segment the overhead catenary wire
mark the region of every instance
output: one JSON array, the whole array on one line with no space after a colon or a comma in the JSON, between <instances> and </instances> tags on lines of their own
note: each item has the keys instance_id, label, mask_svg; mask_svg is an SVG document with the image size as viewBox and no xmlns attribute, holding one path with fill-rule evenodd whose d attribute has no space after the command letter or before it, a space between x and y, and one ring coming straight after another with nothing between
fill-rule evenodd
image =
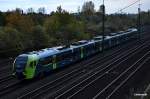
<instances>
[{"instance_id":1,"label":"overhead catenary wire","mask_svg":"<svg viewBox=\"0 0 150 99\"><path fill-rule=\"evenodd\" d=\"M138 0L128 5L123 8L122 8L119 10L114 13L116 13L121 12L126 9L134 5L135 5L135 4L140 2L140 0Z\"/></svg>"}]
</instances>

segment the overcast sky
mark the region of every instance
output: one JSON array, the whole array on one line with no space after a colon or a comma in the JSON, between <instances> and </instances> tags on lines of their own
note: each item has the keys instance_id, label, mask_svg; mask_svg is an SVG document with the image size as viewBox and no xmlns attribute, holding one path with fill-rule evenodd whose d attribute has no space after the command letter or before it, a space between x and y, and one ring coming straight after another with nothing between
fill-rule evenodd
<instances>
[{"instance_id":1,"label":"overcast sky","mask_svg":"<svg viewBox=\"0 0 150 99\"><path fill-rule=\"evenodd\" d=\"M64 9L70 12L77 12L77 9L80 5L80 9L84 3L84 2L89 1L93 1L95 5L96 10L100 7L98 6L102 4L102 0L0 0L0 10L3 11L7 11L8 9L11 10L17 8L22 8L25 12L27 8L32 8L30 7L34 8L34 9L36 12L39 7L44 7L46 8L46 12L49 13L56 10L57 6L61 5L63 9ZM138 0L105 0L106 9L106 13L114 13L120 9L125 7L134 2ZM150 10L150 0L141 0L141 5L142 3L141 8L142 10L147 11L149 8ZM137 13L138 4L135 4L135 5L125 10L124 11L124 12L129 13Z\"/></svg>"}]
</instances>

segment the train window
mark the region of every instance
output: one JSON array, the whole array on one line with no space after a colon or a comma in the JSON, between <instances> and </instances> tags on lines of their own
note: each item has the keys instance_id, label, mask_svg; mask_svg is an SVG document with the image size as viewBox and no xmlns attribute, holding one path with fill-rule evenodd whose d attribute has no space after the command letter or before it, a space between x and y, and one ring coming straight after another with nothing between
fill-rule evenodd
<instances>
[{"instance_id":1,"label":"train window","mask_svg":"<svg viewBox=\"0 0 150 99\"><path fill-rule=\"evenodd\" d=\"M69 52L65 52L58 55L57 56L57 61L68 60L72 58L72 52L71 51Z\"/></svg>"},{"instance_id":2,"label":"train window","mask_svg":"<svg viewBox=\"0 0 150 99\"><path fill-rule=\"evenodd\" d=\"M62 60L62 56L61 55L57 55L56 59L57 57L57 59L55 60L60 61Z\"/></svg>"},{"instance_id":3,"label":"train window","mask_svg":"<svg viewBox=\"0 0 150 99\"><path fill-rule=\"evenodd\" d=\"M36 61L34 61L34 66L36 66Z\"/></svg>"},{"instance_id":4,"label":"train window","mask_svg":"<svg viewBox=\"0 0 150 99\"><path fill-rule=\"evenodd\" d=\"M69 59L71 55L68 53L64 53L62 56L63 60L65 60Z\"/></svg>"},{"instance_id":5,"label":"train window","mask_svg":"<svg viewBox=\"0 0 150 99\"><path fill-rule=\"evenodd\" d=\"M71 59L72 57L72 53L70 52L68 53L67 53L65 58L67 59Z\"/></svg>"},{"instance_id":6,"label":"train window","mask_svg":"<svg viewBox=\"0 0 150 99\"><path fill-rule=\"evenodd\" d=\"M52 58L50 57L45 57L47 58L40 59L40 64L43 65L47 65L51 63L52 63Z\"/></svg>"},{"instance_id":7,"label":"train window","mask_svg":"<svg viewBox=\"0 0 150 99\"><path fill-rule=\"evenodd\" d=\"M34 66L34 61L30 62L29 66L33 68Z\"/></svg>"}]
</instances>

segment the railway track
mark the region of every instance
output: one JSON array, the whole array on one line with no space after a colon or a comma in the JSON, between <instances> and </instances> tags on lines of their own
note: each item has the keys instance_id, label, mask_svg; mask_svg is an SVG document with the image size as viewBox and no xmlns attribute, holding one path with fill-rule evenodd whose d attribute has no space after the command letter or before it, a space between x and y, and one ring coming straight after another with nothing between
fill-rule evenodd
<instances>
[{"instance_id":1,"label":"railway track","mask_svg":"<svg viewBox=\"0 0 150 99\"><path fill-rule=\"evenodd\" d=\"M11 69L6 70L2 71L0 73L0 79L1 79L9 75L11 75Z\"/></svg>"},{"instance_id":2,"label":"railway track","mask_svg":"<svg viewBox=\"0 0 150 99\"><path fill-rule=\"evenodd\" d=\"M0 64L8 62L12 60L13 60L13 58L10 58L6 59L2 59L0 60Z\"/></svg>"},{"instance_id":3,"label":"railway track","mask_svg":"<svg viewBox=\"0 0 150 99\"><path fill-rule=\"evenodd\" d=\"M1 78L0 79L0 84L7 81L11 79L15 79L11 76L13 75L9 75L5 76Z\"/></svg>"},{"instance_id":4,"label":"railway track","mask_svg":"<svg viewBox=\"0 0 150 99\"><path fill-rule=\"evenodd\" d=\"M33 90L33 91L26 94L18 98L26 98L30 97L31 98L32 97L33 99L34 95L33 94L35 93L39 95L40 94L42 94L46 91L51 89L51 90L57 87L59 86L57 85L60 85L64 83L64 81L68 81L68 79L69 78L69 80L71 77L73 81L74 79L73 80L74 76L73 75L81 74L80 73L81 71L83 75L84 74L86 73L84 66L82 71L81 68L75 70L70 73L67 74L62 76L62 77L59 78L55 80L50 82L43 86L38 88L35 90ZM48 86L52 86L50 87L48 89ZM67 77L68 77L67 79L64 78ZM90 74L89 72L88 77ZM40 91L43 90L43 92ZM58 84L56 83L59 82Z\"/></svg>"},{"instance_id":5,"label":"railway track","mask_svg":"<svg viewBox=\"0 0 150 99\"><path fill-rule=\"evenodd\" d=\"M136 53L137 55L137 51L131 54L130 52L126 57L122 58L121 58L106 66L102 69L100 69L97 71L95 71L95 73L87 78L80 82L77 83L79 84L74 85L68 89L67 90L63 90L63 89L57 94L53 96L49 95L48 97L62 98L66 98L70 97L69 98L73 97L80 98L78 97L83 98L92 98L95 94L96 93L101 89L102 90L104 86L105 86L110 83L109 80L114 78L118 76L118 72L122 72L120 71L125 69L130 65L128 64L127 63L125 67L124 64L125 64L127 60L133 61L135 60L131 60ZM145 51L148 50L147 47L144 47ZM143 50L143 49L144 48L140 49L140 52L144 51ZM115 71L111 71L115 69L116 69L118 70ZM136 58L136 59L140 57L140 56Z\"/></svg>"},{"instance_id":6,"label":"railway track","mask_svg":"<svg viewBox=\"0 0 150 99\"><path fill-rule=\"evenodd\" d=\"M14 87L19 88L15 86L19 86L20 81L16 79L11 75L6 75L8 76L5 76L1 78L0 79L0 86L1 84L0 89L0 98L3 94L4 95L12 91Z\"/></svg>"},{"instance_id":7,"label":"railway track","mask_svg":"<svg viewBox=\"0 0 150 99\"><path fill-rule=\"evenodd\" d=\"M0 66L3 66L9 63L9 64L15 59L13 58L7 58L9 59L4 59L0 60ZM2 67L0 69L2 68L2 69L6 67Z\"/></svg>"},{"instance_id":8,"label":"railway track","mask_svg":"<svg viewBox=\"0 0 150 99\"><path fill-rule=\"evenodd\" d=\"M0 82L2 82L4 78L6 78L11 75L11 71L12 67L11 69L14 58L7 58L9 59L5 59L1 61L0 62Z\"/></svg>"},{"instance_id":9,"label":"railway track","mask_svg":"<svg viewBox=\"0 0 150 99\"><path fill-rule=\"evenodd\" d=\"M97 81L99 80L100 83L98 83L102 85L99 87L99 91L100 90L96 95L95 97L94 94L95 94L94 92L92 97L91 95L91 98L98 99L105 99L109 98L108 99L110 98L109 93L110 93L112 92L115 87L116 89L116 86L122 81L123 83L125 78L126 80L126 77L129 77L127 76L133 73L135 73L136 67L134 66L138 64L136 63L139 62L139 59L137 62L124 70L125 71L120 72L118 75L114 76L114 75L110 77L109 74L107 77L107 75L102 78L101 79L101 80L97 79ZM75 97L73 98L85 97L80 95L84 94L80 91L80 93L78 90L78 92L69 97L70 98ZM107 85L102 84L104 83ZM145 56L147 53L144 55ZM91 87L90 85L89 87ZM88 95L87 97L89 97ZM149 55L149 52L148 53ZM142 58L143 60L143 57ZM103 87L104 86L106 87ZM85 92L85 89L84 90Z\"/></svg>"},{"instance_id":10,"label":"railway track","mask_svg":"<svg viewBox=\"0 0 150 99\"><path fill-rule=\"evenodd\" d=\"M76 68L76 71L75 72L77 72L79 68L80 69L79 67L78 69ZM64 78L70 75L63 76ZM116 50L117 53L118 51L122 49ZM110 54L107 55L107 56L104 57L108 57ZM91 63L89 63L88 65L91 65ZM10 86L13 87L13 85ZM4 88L3 90L7 88ZM95 58L93 58L95 60ZM7 94L6 92L5 94ZM93 62L94 65L94 62ZM83 71L80 71L83 72ZM72 72L73 75L73 72ZM16 86L17 84L16 85L14 84ZM99 60L100 60L101 58ZM91 60L92 61L92 60ZM80 64L81 65L81 64ZM5 81L5 80L4 81ZM6 91L7 92L7 91ZM2 94L1 94L2 95Z\"/></svg>"},{"instance_id":11,"label":"railway track","mask_svg":"<svg viewBox=\"0 0 150 99\"><path fill-rule=\"evenodd\" d=\"M1 85L0 92L0 97L4 96L4 95L8 94L13 91L17 89L22 86L21 82L23 81L14 80L16 81L11 82L11 84L6 85L2 87Z\"/></svg>"},{"instance_id":12,"label":"railway track","mask_svg":"<svg viewBox=\"0 0 150 99\"><path fill-rule=\"evenodd\" d=\"M107 60L109 60L115 56L117 56L117 53L118 53L118 56L120 54L121 57L122 54L121 54L121 51L123 51L124 48L124 51L125 51L125 47L123 48L122 47L117 47L120 48L119 50L115 50L115 52L113 53L113 54L108 54L108 55L106 55L106 56L102 57L103 55L98 55L88 60L88 61L81 62L80 64L78 64L75 67L72 67L72 70L76 70L73 74L73 71L72 72L69 72L65 74L62 74L63 75L58 77L59 78L47 83L47 82L44 84L43 85L45 85L45 86L42 86L40 88L36 88L36 90L33 90L31 91L29 90L30 92L29 93L26 93L27 96L24 95L22 95L19 98L27 98L27 97L30 97L31 98L31 97L37 97L38 95L35 94L33 93L33 95L32 95L31 94L29 95L29 93L32 93L32 92L37 92L37 94L40 93L39 95L43 94L43 93L46 93L47 91L51 90L51 91L54 91L54 92L57 91L55 90L55 87L56 89L60 89L60 87L59 86L66 86L66 83L71 82L75 80L76 81L77 79L74 79L78 77L81 78L81 75L82 75L89 72L93 68L93 66L95 64L95 68L96 68L96 65L100 64L105 63ZM14 86L11 86L14 87L11 91L14 91L14 90L19 89L20 86L17 87L14 83ZM40 90L42 90L42 89L40 89L40 88L43 88L43 90L45 90L45 92L42 92ZM6 95L6 94L9 95L9 93L7 93L7 92L9 92L9 91L6 91L6 93L4 95ZM80 67L83 66L83 70L80 70L81 68L78 67ZM128 46L130 46L131 47L131 45L129 43ZM129 47L126 48L126 50L129 49ZM90 76L91 74L89 73L89 75L86 76ZM102 59L105 58L105 61ZM50 84L52 84L51 86L49 86ZM46 88L50 87L49 89ZM57 81L55 82L55 80L57 80ZM116 53L115 55L114 53ZM96 62L97 64L95 64ZM71 74L69 75L69 73ZM54 83L52 84L52 82ZM20 85L20 83L18 83ZM18 93L20 92L18 91ZM30 97L30 95L32 96ZM134 45L134 44L131 44ZM79 68L79 71L78 68ZM60 83L57 83L60 82ZM54 86L54 87L51 87ZM108 57L110 57L108 58ZM86 68L86 67L88 67ZM62 81L62 80L64 80ZM26 86L28 86L26 85ZM46 85L48 85L46 86ZM21 86L21 87L23 87ZM44 88L44 87L46 87ZM15 89L13 90L13 89ZM119 52L120 52L120 53ZM124 53L125 54L125 53ZM86 65L85 65L86 64ZM84 65L84 66L83 65ZM67 75L68 74L68 75ZM61 77L62 77L62 78ZM58 80L59 79L59 80ZM25 86L24 86L25 87ZM8 87L9 88L9 87ZM16 87L16 88L15 88ZM25 93L24 93L25 94ZM3 94L2 94L3 95ZM27 95L28 94L28 95ZM29 95L29 96L28 96Z\"/></svg>"},{"instance_id":13,"label":"railway track","mask_svg":"<svg viewBox=\"0 0 150 99\"><path fill-rule=\"evenodd\" d=\"M0 68L0 72L6 71L11 69L13 61L12 63L12 61L9 63L5 63L7 64L0 65L1 67Z\"/></svg>"},{"instance_id":14,"label":"railway track","mask_svg":"<svg viewBox=\"0 0 150 99\"><path fill-rule=\"evenodd\" d=\"M124 71L120 71L125 69L129 66L131 65L128 64L124 65L126 60L130 61L128 60L132 58L127 58L125 61L124 58L121 62L120 61L118 66L118 63L117 63L113 65L111 65L112 67L108 70L105 71L98 76L96 77L95 75L95 79L93 79L94 77L93 75L91 80L90 78L89 80L89 84L87 80L83 83L83 82L79 84L74 87L74 86L68 90L64 92L55 98L67 98L65 97L69 98L67 97L71 98L73 97L77 98L81 97L79 98L85 98L85 95L84 97L85 93L87 97L86 98L88 97L88 98L90 97L91 99L93 95L94 96L95 93L96 93L96 88L97 90L97 91L101 89L102 90L103 88L98 87L97 86L99 86L95 84L99 84L103 85L101 87L105 86L110 83L109 80L114 78L117 77L118 77L118 72L122 72ZM114 68L118 70L115 71L112 71ZM104 98L99 98L102 99L106 99ZM147 50L149 49L145 49L145 51ZM94 87L96 86L97 87L97 88ZM91 92L91 93L87 93L90 92ZM126 63L128 63L127 61ZM93 92L93 91L95 91L95 92ZM94 93L92 94L92 92ZM108 75L109 74L111 75Z\"/></svg>"},{"instance_id":15,"label":"railway track","mask_svg":"<svg viewBox=\"0 0 150 99\"><path fill-rule=\"evenodd\" d=\"M13 58L8 58L10 59L7 59L0 61L0 79L4 78L5 76L10 74L13 61Z\"/></svg>"},{"instance_id":16,"label":"railway track","mask_svg":"<svg viewBox=\"0 0 150 99\"><path fill-rule=\"evenodd\" d=\"M39 88L33 91L28 93L23 96L19 97L20 98L30 98L28 97L36 98L50 90L54 90L51 88L55 88L53 87L54 86L50 87L52 84L51 82L47 84L46 85ZM91 70L90 72L85 72L88 71L91 69L90 67L89 70L84 70L84 74L86 74L83 76L87 77L91 75L92 74ZM92 68L95 67L93 65L97 66L96 65L98 64L107 62L106 61L104 62L100 61L102 62L97 62L97 64L95 64L95 62L92 63L94 64L89 64L93 67ZM118 55L122 56L121 52L119 53L120 52L113 54L112 57L109 58L111 58L115 56L113 55L117 56ZM53 83L57 84L56 83L61 81L62 80L55 82ZM117 57L113 60L115 60L119 57ZM127 53L123 53L126 54L130 52L125 52ZM134 47L132 50L135 49ZM55 89L57 87L59 86L56 86ZM138 46L137 49L139 48ZM63 86L63 81L62 84ZM44 91L39 91L42 90ZM85 67L87 67L86 65ZM99 67L101 67L100 65ZM93 72L95 72L94 70ZM80 76L79 78L81 78Z\"/></svg>"},{"instance_id":17,"label":"railway track","mask_svg":"<svg viewBox=\"0 0 150 99\"><path fill-rule=\"evenodd\" d=\"M107 86L101 91L96 95L95 94L94 99L104 98L109 99L114 99L113 96L119 89L120 88L127 82L128 82L129 79L144 66L144 64L150 60L150 51L148 52L147 53L142 56L144 57L142 57L127 69L122 73Z\"/></svg>"}]
</instances>

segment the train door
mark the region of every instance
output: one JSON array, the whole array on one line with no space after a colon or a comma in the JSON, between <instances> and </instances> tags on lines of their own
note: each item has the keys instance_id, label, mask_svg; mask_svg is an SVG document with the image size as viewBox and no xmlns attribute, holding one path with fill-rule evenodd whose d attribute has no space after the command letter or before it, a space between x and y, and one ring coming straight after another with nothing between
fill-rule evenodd
<instances>
[{"instance_id":1,"label":"train door","mask_svg":"<svg viewBox=\"0 0 150 99\"><path fill-rule=\"evenodd\" d=\"M112 47L112 39L109 39L109 47Z\"/></svg>"},{"instance_id":2,"label":"train door","mask_svg":"<svg viewBox=\"0 0 150 99\"><path fill-rule=\"evenodd\" d=\"M93 46L90 44L85 46L84 47L84 57L91 55L92 53Z\"/></svg>"},{"instance_id":3,"label":"train door","mask_svg":"<svg viewBox=\"0 0 150 99\"><path fill-rule=\"evenodd\" d=\"M52 64L53 62L53 70L57 68L56 55L53 55Z\"/></svg>"},{"instance_id":4,"label":"train door","mask_svg":"<svg viewBox=\"0 0 150 99\"><path fill-rule=\"evenodd\" d=\"M99 51L102 51L102 41L100 41L99 44Z\"/></svg>"},{"instance_id":5,"label":"train door","mask_svg":"<svg viewBox=\"0 0 150 99\"><path fill-rule=\"evenodd\" d=\"M38 59L36 55L32 55L28 57L28 59L27 66L26 66L24 75L26 75L26 79L29 79L34 77L35 75L36 67Z\"/></svg>"},{"instance_id":6,"label":"train door","mask_svg":"<svg viewBox=\"0 0 150 99\"><path fill-rule=\"evenodd\" d=\"M117 46L119 43L119 36L116 37L117 42Z\"/></svg>"},{"instance_id":7,"label":"train door","mask_svg":"<svg viewBox=\"0 0 150 99\"><path fill-rule=\"evenodd\" d=\"M95 48L96 52L102 51L102 43L103 42L99 41L95 43Z\"/></svg>"},{"instance_id":8,"label":"train door","mask_svg":"<svg viewBox=\"0 0 150 99\"><path fill-rule=\"evenodd\" d=\"M80 56L81 54L81 60L84 56L84 47L81 47L81 51Z\"/></svg>"},{"instance_id":9,"label":"train door","mask_svg":"<svg viewBox=\"0 0 150 99\"><path fill-rule=\"evenodd\" d=\"M81 57L81 48L74 48L73 51L73 60L76 61L80 59Z\"/></svg>"},{"instance_id":10,"label":"train door","mask_svg":"<svg viewBox=\"0 0 150 99\"><path fill-rule=\"evenodd\" d=\"M90 55L94 53L95 53L95 43L92 43L90 46Z\"/></svg>"},{"instance_id":11,"label":"train door","mask_svg":"<svg viewBox=\"0 0 150 99\"><path fill-rule=\"evenodd\" d=\"M110 44L109 46L109 40L107 39L108 40L104 40L104 49L105 49L109 48Z\"/></svg>"},{"instance_id":12,"label":"train door","mask_svg":"<svg viewBox=\"0 0 150 99\"><path fill-rule=\"evenodd\" d=\"M119 45L122 41L121 40L121 36L118 36L118 43Z\"/></svg>"}]
</instances>

